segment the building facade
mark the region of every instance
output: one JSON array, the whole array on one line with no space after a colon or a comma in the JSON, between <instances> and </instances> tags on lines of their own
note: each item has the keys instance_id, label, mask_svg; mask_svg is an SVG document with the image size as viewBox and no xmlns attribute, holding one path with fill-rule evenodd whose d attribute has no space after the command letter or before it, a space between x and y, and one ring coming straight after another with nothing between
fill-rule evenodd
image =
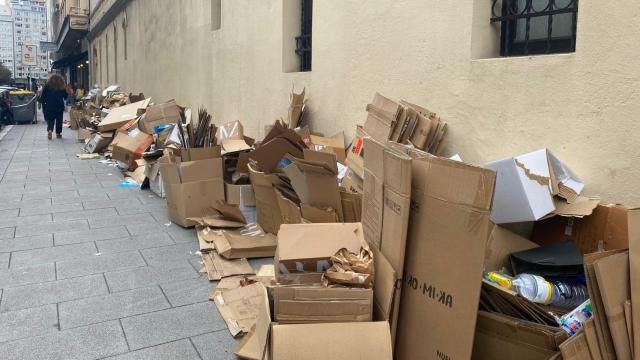
<instances>
[{"instance_id":1,"label":"building facade","mask_svg":"<svg viewBox=\"0 0 640 360\"><path fill-rule=\"evenodd\" d=\"M14 22L14 39L15 65L14 78L19 81L30 78L41 79L46 79L48 74L49 66L49 60L47 52L40 51L40 41L48 42L48 24L45 0L10 0L10 5L12 9Z\"/></svg>"},{"instance_id":2,"label":"building facade","mask_svg":"<svg viewBox=\"0 0 640 360\"><path fill-rule=\"evenodd\" d=\"M90 5L89 0L52 0L49 2L51 17L51 31L52 29L51 41L55 44L56 50L53 54L53 58L52 69L62 73L66 78L67 82L73 86L88 89L89 85L88 43L85 38L89 28L89 23Z\"/></svg>"},{"instance_id":3,"label":"building facade","mask_svg":"<svg viewBox=\"0 0 640 360\"><path fill-rule=\"evenodd\" d=\"M0 63L5 65L13 73L15 73L14 62L15 60L13 38L13 18L11 8L7 6L0 5Z\"/></svg>"},{"instance_id":4,"label":"building facade","mask_svg":"<svg viewBox=\"0 0 640 360\"><path fill-rule=\"evenodd\" d=\"M132 93L141 91L158 101L175 98L179 103L196 108L202 104L213 113L217 123L241 120L248 136L262 137L264 126L285 115L290 90L306 88L311 129L330 135L344 130L348 141L365 118L365 107L377 91L393 99L405 99L438 113L449 125L444 155L459 153L465 161L479 164L548 147L587 183L586 194L600 194L604 200L639 207L640 143L631 135L640 131L640 122L635 120L640 110L640 62L636 40L640 24L640 1L624 0L616 2L580 1L576 12L570 7L578 1L557 0L553 28L546 20L551 14L528 19L504 15L492 0L452 2L436 0L317 0L311 3L312 20L309 33L302 33L302 0L129 0L102 0L91 16L90 55L92 81L104 86L116 83ZM309 71L302 71L300 53L310 53ZM544 9L549 0L535 0L535 9ZM552 29L550 40L546 29Z\"/></svg>"}]
</instances>

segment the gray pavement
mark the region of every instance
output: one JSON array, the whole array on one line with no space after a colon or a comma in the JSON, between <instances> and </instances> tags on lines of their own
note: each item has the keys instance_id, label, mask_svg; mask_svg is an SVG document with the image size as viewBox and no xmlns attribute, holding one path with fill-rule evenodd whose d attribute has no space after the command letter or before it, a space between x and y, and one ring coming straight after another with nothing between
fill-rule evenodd
<instances>
[{"instance_id":1,"label":"gray pavement","mask_svg":"<svg viewBox=\"0 0 640 360\"><path fill-rule=\"evenodd\" d=\"M233 349L236 345L214 305L206 296L216 285L197 272L201 266L195 232L168 222L164 200L147 191L116 188L122 177L118 170L93 160L79 160L80 145L75 139L75 132L65 128L62 139L47 140L45 125L15 125L0 141L0 359L235 359Z\"/></svg>"}]
</instances>

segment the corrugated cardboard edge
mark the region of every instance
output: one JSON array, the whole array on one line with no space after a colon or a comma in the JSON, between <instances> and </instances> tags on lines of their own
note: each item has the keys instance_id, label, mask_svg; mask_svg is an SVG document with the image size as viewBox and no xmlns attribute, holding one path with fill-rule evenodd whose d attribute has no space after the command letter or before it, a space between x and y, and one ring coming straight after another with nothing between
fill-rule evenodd
<instances>
[{"instance_id":1,"label":"corrugated cardboard edge","mask_svg":"<svg viewBox=\"0 0 640 360\"><path fill-rule=\"evenodd\" d=\"M628 212L629 253L630 265L631 294L633 323L634 353L635 360L640 360L640 274L640 209L633 209Z\"/></svg>"},{"instance_id":2,"label":"corrugated cardboard edge","mask_svg":"<svg viewBox=\"0 0 640 360\"><path fill-rule=\"evenodd\" d=\"M562 354L563 360L587 360L591 359L591 357L586 339L583 333L578 333L570 338L559 346Z\"/></svg>"},{"instance_id":3,"label":"corrugated cardboard edge","mask_svg":"<svg viewBox=\"0 0 640 360\"><path fill-rule=\"evenodd\" d=\"M271 320L270 313L269 302L266 288L262 285L260 285L263 289L264 294L262 306L261 310L258 314L255 325L245 337L243 338L234 351L236 355L244 359L257 360L264 360L269 358L269 352L267 348L269 337L269 333Z\"/></svg>"},{"instance_id":4,"label":"corrugated cardboard edge","mask_svg":"<svg viewBox=\"0 0 640 360\"><path fill-rule=\"evenodd\" d=\"M633 338L632 307L631 302L632 301L628 300L624 302L624 312L626 325L627 329L627 334L629 339L631 354L633 358L634 356L634 347Z\"/></svg>"},{"instance_id":5,"label":"corrugated cardboard edge","mask_svg":"<svg viewBox=\"0 0 640 360\"><path fill-rule=\"evenodd\" d=\"M586 340L590 351L591 357L594 360L600 360L602 359L600 347L597 336L596 331L595 325L593 317L588 319L583 323L583 327Z\"/></svg>"}]
</instances>

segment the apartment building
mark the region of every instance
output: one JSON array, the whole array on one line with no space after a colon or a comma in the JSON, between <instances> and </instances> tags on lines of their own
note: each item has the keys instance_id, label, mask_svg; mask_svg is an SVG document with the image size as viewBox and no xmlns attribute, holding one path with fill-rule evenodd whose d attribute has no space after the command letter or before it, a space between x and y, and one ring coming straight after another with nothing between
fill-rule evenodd
<instances>
[{"instance_id":1,"label":"apartment building","mask_svg":"<svg viewBox=\"0 0 640 360\"><path fill-rule=\"evenodd\" d=\"M13 72L15 72L14 65L14 55L13 32L13 19L11 9L9 6L0 5L0 63L3 64Z\"/></svg>"},{"instance_id":2,"label":"apartment building","mask_svg":"<svg viewBox=\"0 0 640 360\"><path fill-rule=\"evenodd\" d=\"M48 31L47 16L45 0L10 0L10 5L12 9L14 24L14 41L15 65L14 78L17 80L24 80L27 78L46 79L48 74L49 66L48 54L40 50L40 41L48 41Z\"/></svg>"},{"instance_id":3,"label":"apartment building","mask_svg":"<svg viewBox=\"0 0 640 360\"><path fill-rule=\"evenodd\" d=\"M85 38L89 28L89 24L90 4L89 0L51 0L49 3L51 18L51 41L55 44L56 50L52 55L53 58L52 69L60 72L65 76L68 83L77 86L88 89L89 85L88 44Z\"/></svg>"}]
</instances>

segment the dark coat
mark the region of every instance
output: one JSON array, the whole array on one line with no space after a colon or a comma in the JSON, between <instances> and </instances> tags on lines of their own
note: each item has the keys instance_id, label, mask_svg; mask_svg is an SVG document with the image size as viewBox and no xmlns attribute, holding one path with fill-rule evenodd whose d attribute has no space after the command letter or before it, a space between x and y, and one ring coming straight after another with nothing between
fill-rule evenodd
<instances>
[{"instance_id":1,"label":"dark coat","mask_svg":"<svg viewBox=\"0 0 640 360\"><path fill-rule=\"evenodd\" d=\"M66 89L58 90L53 89L46 85L45 85L40 96L38 100L42 104L44 113L52 113L63 112L65 108L65 100L68 96Z\"/></svg>"}]
</instances>

